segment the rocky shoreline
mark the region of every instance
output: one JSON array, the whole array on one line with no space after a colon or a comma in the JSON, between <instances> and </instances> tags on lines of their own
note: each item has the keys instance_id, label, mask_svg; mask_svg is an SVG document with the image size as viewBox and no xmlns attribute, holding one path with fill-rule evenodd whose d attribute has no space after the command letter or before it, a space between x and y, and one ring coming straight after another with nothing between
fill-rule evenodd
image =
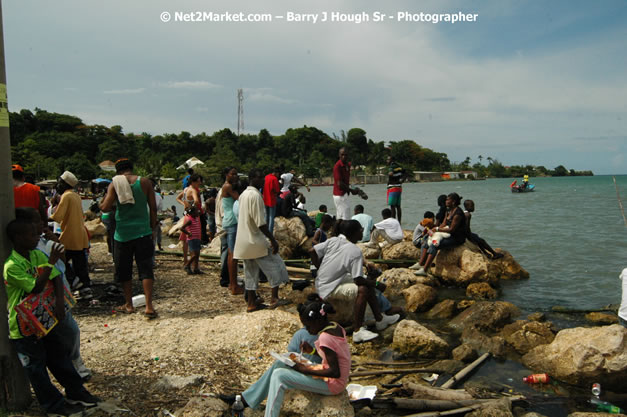
<instances>
[{"instance_id":1,"label":"rocky shoreline","mask_svg":"<svg viewBox=\"0 0 627 417\"><path fill-rule=\"evenodd\" d=\"M461 247L438 255L430 277L417 277L407 268L388 267L380 277L388 286L386 293L395 305L403 306L408 313L407 317L384 332L377 343L353 346L354 371L368 367L363 364L384 358L405 362L427 361L444 374L452 374L487 351L497 360L507 360L519 363L534 372L548 372L555 381L580 387L584 393L592 382L600 382L605 391L626 392L627 384L627 330L615 323L616 315L595 312L597 317L588 317L601 325L594 324L562 329L547 319L545 313L536 313L520 319L520 309L511 303L496 300L502 279L526 279L530 276L506 251L500 250L506 256L496 261L487 260L470 242ZM354 411L347 398L313 398L310 394L296 393L286 399L282 415L353 415ZM285 259L297 257L310 247L299 219L277 219L275 234L281 246L281 254ZM191 399L188 404L174 412L177 417L225 415L226 410L215 397L200 395ZM407 232L405 241L382 250L361 248L368 259L396 260L416 259L418 252L410 242L411 232ZM237 314L229 320L242 320L243 327L254 316L276 322L278 315L293 314L287 330L259 335L281 340L285 347L292 331L298 327L298 318L292 306L286 311L259 312L253 315ZM398 375L372 377L368 379L356 378L358 383L379 386L380 392L389 396L391 391L381 385L401 384L401 395L410 396L407 384L426 383L420 378L428 374L416 372L397 379ZM495 414L487 409L472 411L469 415L542 415L524 413L524 408L516 408L506 401L495 407L501 411ZM344 324L350 321L352 310L346 303L335 303L338 310L335 319ZM302 291L289 291L287 295L295 304L303 300L313 289L309 287ZM401 415L371 408L356 408L358 415ZM262 366L245 379L253 380L264 370ZM217 254L215 244L202 251L211 255ZM464 295L454 298L447 297L452 290ZM164 232L173 232L171 225L165 225ZM560 410L560 415L566 415L566 410ZM576 408L592 409L584 405Z\"/></svg>"}]
</instances>

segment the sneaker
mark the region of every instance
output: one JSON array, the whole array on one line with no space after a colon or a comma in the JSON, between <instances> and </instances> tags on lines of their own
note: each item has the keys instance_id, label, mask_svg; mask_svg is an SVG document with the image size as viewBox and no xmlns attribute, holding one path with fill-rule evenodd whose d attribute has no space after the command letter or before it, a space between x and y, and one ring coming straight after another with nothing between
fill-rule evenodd
<instances>
[{"instance_id":1,"label":"sneaker","mask_svg":"<svg viewBox=\"0 0 627 417\"><path fill-rule=\"evenodd\" d=\"M418 270L424 267L418 263L418 262L414 264L409 267L408 269L414 270Z\"/></svg>"},{"instance_id":2,"label":"sneaker","mask_svg":"<svg viewBox=\"0 0 627 417\"><path fill-rule=\"evenodd\" d=\"M91 370L87 368L82 360L80 356L76 359L72 360L75 369L83 381L84 382L90 379L92 375L92 374Z\"/></svg>"},{"instance_id":3,"label":"sneaker","mask_svg":"<svg viewBox=\"0 0 627 417\"><path fill-rule=\"evenodd\" d=\"M74 398L67 397L66 400L69 404L79 404L88 407L92 406L96 406L98 403L102 401L100 398L93 395L86 391L78 397Z\"/></svg>"},{"instance_id":4,"label":"sneaker","mask_svg":"<svg viewBox=\"0 0 627 417\"><path fill-rule=\"evenodd\" d=\"M72 289L77 290L83 287L84 286L79 277L77 275L72 282L71 287Z\"/></svg>"},{"instance_id":5,"label":"sneaker","mask_svg":"<svg viewBox=\"0 0 627 417\"><path fill-rule=\"evenodd\" d=\"M67 417L71 416L73 417L84 416L84 407L81 405L74 405L64 401L63 405L54 411L47 412L47 417Z\"/></svg>"},{"instance_id":6,"label":"sneaker","mask_svg":"<svg viewBox=\"0 0 627 417\"><path fill-rule=\"evenodd\" d=\"M420 269L413 273L417 276L426 276L428 275L424 267L421 267Z\"/></svg>"},{"instance_id":7,"label":"sneaker","mask_svg":"<svg viewBox=\"0 0 627 417\"><path fill-rule=\"evenodd\" d=\"M374 339L378 337L378 334L370 331L365 327L361 327L358 331L353 333L353 342L356 343L360 343L369 341Z\"/></svg>"},{"instance_id":8,"label":"sneaker","mask_svg":"<svg viewBox=\"0 0 627 417\"><path fill-rule=\"evenodd\" d=\"M379 331L383 330L389 326L390 325L395 323L400 319L400 315L398 314L390 315L382 314L382 320L376 322L376 329Z\"/></svg>"}]
</instances>

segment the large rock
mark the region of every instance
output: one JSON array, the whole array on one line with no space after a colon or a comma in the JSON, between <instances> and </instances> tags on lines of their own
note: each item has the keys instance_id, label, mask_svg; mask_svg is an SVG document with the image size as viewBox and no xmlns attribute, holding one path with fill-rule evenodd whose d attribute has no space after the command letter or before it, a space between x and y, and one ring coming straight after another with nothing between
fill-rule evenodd
<instances>
[{"instance_id":1,"label":"large rock","mask_svg":"<svg viewBox=\"0 0 627 417\"><path fill-rule=\"evenodd\" d=\"M221 417L229 415L230 407L228 404L214 397L204 397L200 396L191 398L185 406L174 413L178 417Z\"/></svg>"},{"instance_id":2,"label":"large rock","mask_svg":"<svg viewBox=\"0 0 627 417\"><path fill-rule=\"evenodd\" d=\"M107 235L107 231L105 225L102 223L100 218L97 218L90 221L85 221L85 226L90 237L92 239L98 238Z\"/></svg>"},{"instance_id":3,"label":"large rock","mask_svg":"<svg viewBox=\"0 0 627 417\"><path fill-rule=\"evenodd\" d=\"M320 395L308 392L297 390L290 390L286 392L281 410L280 416L285 417L354 417L354 410L345 391L340 394L332 396Z\"/></svg>"},{"instance_id":4,"label":"large rock","mask_svg":"<svg viewBox=\"0 0 627 417\"><path fill-rule=\"evenodd\" d=\"M479 352L489 352L496 357L504 357L508 352L507 346L504 338L500 335L493 336L486 333L481 329L474 325L465 326L461 336L461 341L469 346L473 349Z\"/></svg>"},{"instance_id":5,"label":"large rock","mask_svg":"<svg viewBox=\"0 0 627 417\"><path fill-rule=\"evenodd\" d=\"M384 271L378 280L385 283L387 287L385 291L386 296L400 296L403 290L412 286L418 283L435 287L439 287L439 281L434 276L416 276L413 271L407 268L394 268Z\"/></svg>"},{"instance_id":6,"label":"large rock","mask_svg":"<svg viewBox=\"0 0 627 417\"><path fill-rule=\"evenodd\" d=\"M427 312L426 317L433 319L449 319L453 317L457 313L457 309L455 301L450 299L441 301L437 304Z\"/></svg>"},{"instance_id":7,"label":"large rock","mask_svg":"<svg viewBox=\"0 0 627 417\"><path fill-rule=\"evenodd\" d=\"M453 358L456 360L469 363L475 360L478 356L476 352L469 344L463 344L453 349L452 354Z\"/></svg>"},{"instance_id":8,"label":"large rock","mask_svg":"<svg viewBox=\"0 0 627 417\"><path fill-rule=\"evenodd\" d=\"M495 260L491 260L481 253L475 245L467 241L466 243L455 248L439 251L435 259L435 265L430 269L430 273L453 285L461 287L465 287L474 282L487 282L495 285L500 279L524 279L529 278L529 274L519 265L507 251L501 250L505 257Z\"/></svg>"},{"instance_id":9,"label":"large rock","mask_svg":"<svg viewBox=\"0 0 627 417\"><path fill-rule=\"evenodd\" d=\"M514 348L518 353L523 354L540 345L552 343L556 335L553 333L551 323L546 322L544 323L532 321L519 320L511 324L506 325L500 334L505 338L506 342Z\"/></svg>"},{"instance_id":10,"label":"large rock","mask_svg":"<svg viewBox=\"0 0 627 417\"><path fill-rule=\"evenodd\" d=\"M168 235L168 234L170 230L173 226L173 222L171 217L169 217L162 220L161 221L161 231L163 235Z\"/></svg>"},{"instance_id":11,"label":"large rock","mask_svg":"<svg viewBox=\"0 0 627 417\"><path fill-rule=\"evenodd\" d=\"M437 291L435 288L421 284L416 284L402 291L402 294L406 300L407 311L416 312L426 311L436 303L437 299Z\"/></svg>"},{"instance_id":12,"label":"large rock","mask_svg":"<svg viewBox=\"0 0 627 417\"><path fill-rule=\"evenodd\" d=\"M599 312L590 312L585 315L585 319L590 322L597 324L603 324L605 325L618 323L618 316L614 314L603 313Z\"/></svg>"},{"instance_id":13,"label":"large rock","mask_svg":"<svg viewBox=\"0 0 627 417\"><path fill-rule=\"evenodd\" d=\"M279 244L279 255L284 259L289 259L297 248L299 248L307 239L305 227L299 217L286 218L282 217L276 217L274 225L274 236Z\"/></svg>"},{"instance_id":14,"label":"large rock","mask_svg":"<svg viewBox=\"0 0 627 417\"><path fill-rule=\"evenodd\" d=\"M176 224L172 225L170 229L168 231L167 235L171 237L177 237L180 235L180 231L184 223L184 217L179 219L179 220Z\"/></svg>"},{"instance_id":15,"label":"large rock","mask_svg":"<svg viewBox=\"0 0 627 417\"><path fill-rule=\"evenodd\" d=\"M512 318L520 314L518 308L514 305L508 302L496 301L497 302L481 301L475 303L454 318L449 322L449 326L457 330L461 330L467 326L474 325L481 329L498 330L506 324L510 322Z\"/></svg>"},{"instance_id":16,"label":"large rock","mask_svg":"<svg viewBox=\"0 0 627 417\"><path fill-rule=\"evenodd\" d=\"M406 241L402 241L395 244L385 246L382 250L382 255L383 259L406 259L417 260L420 254L420 250L414 246L411 242Z\"/></svg>"},{"instance_id":17,"label":"large rock","mask_svg":"<svg viewBox=\"0 0 627 417\"><path fill-rule=\"evenodd\" d=\"M466 289L466 296L476 299L493 299L497 297L498 293L491 285L485 282L479 283L470 283Z\"/></svg>"},{"instance_id":18,"label":"large rock","mask_svg":"<svg viewBox=\"0 0 627 417\"><path fill-rule=\"evenodd\" d=\"M357 245L362 252L365 258L368 259L377 259L381 258L381 249L377 246L376 248L372 248L366 245L366 243L357 243Z\"/></svg>"},{"instance_id":19,"label":"large rock","mask_svg":"<svg viewBox=\"0 0 627 417\"><path fill-rule=\"evenodd\" d=\"M395 329L392 347L400 352L411 355L432 358L444 358L448 356L449 344L430 330L416 322L412 320L402 320Z\"/></svg>"},{"instance_id":20,"label":"large rock","mask_svg":"<svg viewBox=\"0 0 627 417\"><path fill-rule=\"evenodd\" d=\"M201 249L201 253L203 254L216 256L220 256L221 254L221 243L220 238L214 238L206 248Z\"/></svg>"},{"instance_id":21,"label":"large rock","mask_svg":"<svg viewBox=\"0 0 627 417\"><path fill-rule=\"evenodd\" d=\"M573 328L560 331L551 344L538 346L522 357L524 365L536 371L546 372L556 378L573 384L582 385L598 382L607 389L622 392L625 388L625 381L627 381L627 329L617 324L609 326L590 328Z\"/></svg>"}]
</instances>

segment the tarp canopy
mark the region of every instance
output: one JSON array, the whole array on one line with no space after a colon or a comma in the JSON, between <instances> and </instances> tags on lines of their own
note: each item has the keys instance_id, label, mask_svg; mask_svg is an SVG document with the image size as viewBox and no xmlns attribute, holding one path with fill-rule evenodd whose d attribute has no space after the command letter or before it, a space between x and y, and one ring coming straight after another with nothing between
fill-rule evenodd
<instances>
[{"instance_id":1,"label":"tarp canopy","mask_svg":"<svg viewBox=\"0 0 627 417\"><path fill-rule=\"evenodd\" d=\"M191 157L183 164L176 168L179 169L183 169L192 168L197 165L205 163L195 157Z\"/></svg>"}]
</instances>

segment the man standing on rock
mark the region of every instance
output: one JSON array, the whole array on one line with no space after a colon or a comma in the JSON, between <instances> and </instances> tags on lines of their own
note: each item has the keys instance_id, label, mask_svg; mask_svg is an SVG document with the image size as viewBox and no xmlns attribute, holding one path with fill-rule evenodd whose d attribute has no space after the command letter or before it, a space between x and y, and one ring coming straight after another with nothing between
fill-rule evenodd
<instances>
[{"instance_id":1,"label":"man standing on rock","mask_svg":"<svg viewBox=\"0 0 627 417\"><path fill-rule=\"evenodd\" d=\"M264 272L272 289L271 303L270 308L274 308L281 304L278 293L280 284L290 282L285 264L278 254L278 243L266 225L265 207L263 198L259 190L264 184L264 177L260 169L252 169L249 174L249 180L250 184L239 197L239 211L237 227L237 235L234 250L234 258L244 260L245 288L247 292L248 312L253 312L267 307L263 304L259 304L255 291L258 289L260 270ZM271 247L267 244L269 239Z\"/></svg>"},{"instance_id":2,"label":"man standing on rock","mask_svg":"<svg viewBox=\"0 0 627 417\"><path fill-rule=\"evenodd\" d=\"M339 159L336 163L333 169L334 184L333 187L333 199L336 209L336 218L339 220L351 220L351 214L349 198L349 194L354 193L350 188L350 167L348 151L344 148L339 149Z\"/></svg>"},{"instance_id":3,"label":"man standing on rock","mask_svg":"<svg viewBox=\"0 0 627 417\"><path fill-rule=\"evenodd\" d=\"M66 261L72 263L72 267L77 278L71 283L73 288L89 288L91 285L85 251L89 246L89 242L84 223L84 217L82 207L82 202L80 196L74 191L74 187L78 184L78 180L70 171L66 171L59 177L56 189L59 195L61 195L60 201L55 211L50 217L54 221L61 224L61 234L59 240L65 247L65 251Z\"/></svg>"},{"instance_id":4,"label":"man standing on rock","mask_svg":"<svg viewBox=\"0 0 627 417\"><path fill-rule=\"evenodd\" d=\"M381 292L385 289L385 285L368 276L364 277L364 256L356 244L363 237L363 229L357 220L343 221L340 227L340 235L314 246L310 251L312 262L318 269L315 285L317 293L324 299L329 299L333 303L334 299L349 300L354 303L353 318L353 328L358 330L353 335L353 342L357 343L369 341L375 338L379 335L370 331L363 325L366 307L370 306L376 321L376 329L380 331L399 320L400 314L382 314L382 312L394 313L395 309ZM373 265L368 265L369 272L374 270Z\"/></svg>"},{"instance_id":5,"label":"man standing on rock","mask_svg":"<svg viewBox=\"0 0 627 417\"><path fill-rule=\"evenodd\" d=\"M158 316L152 304L154 275L152 258L154 251L154 244L152 238L152 231L157 223L157 215L155 197L151 182L148 178L143 178L134 174L132 162L125 158L116 161L116 170L117 174L109 186L106 196L100 205L100 209L104 212L110 211L115 203L117 204L114 252L114 261L117 280L122 284L125 300L124 311L132 314L135 310L132 303L132 283L133 257L137 265L138 274L142 282L145 298L145 317L152 320Z\"/></svg>"}]
</instances>

